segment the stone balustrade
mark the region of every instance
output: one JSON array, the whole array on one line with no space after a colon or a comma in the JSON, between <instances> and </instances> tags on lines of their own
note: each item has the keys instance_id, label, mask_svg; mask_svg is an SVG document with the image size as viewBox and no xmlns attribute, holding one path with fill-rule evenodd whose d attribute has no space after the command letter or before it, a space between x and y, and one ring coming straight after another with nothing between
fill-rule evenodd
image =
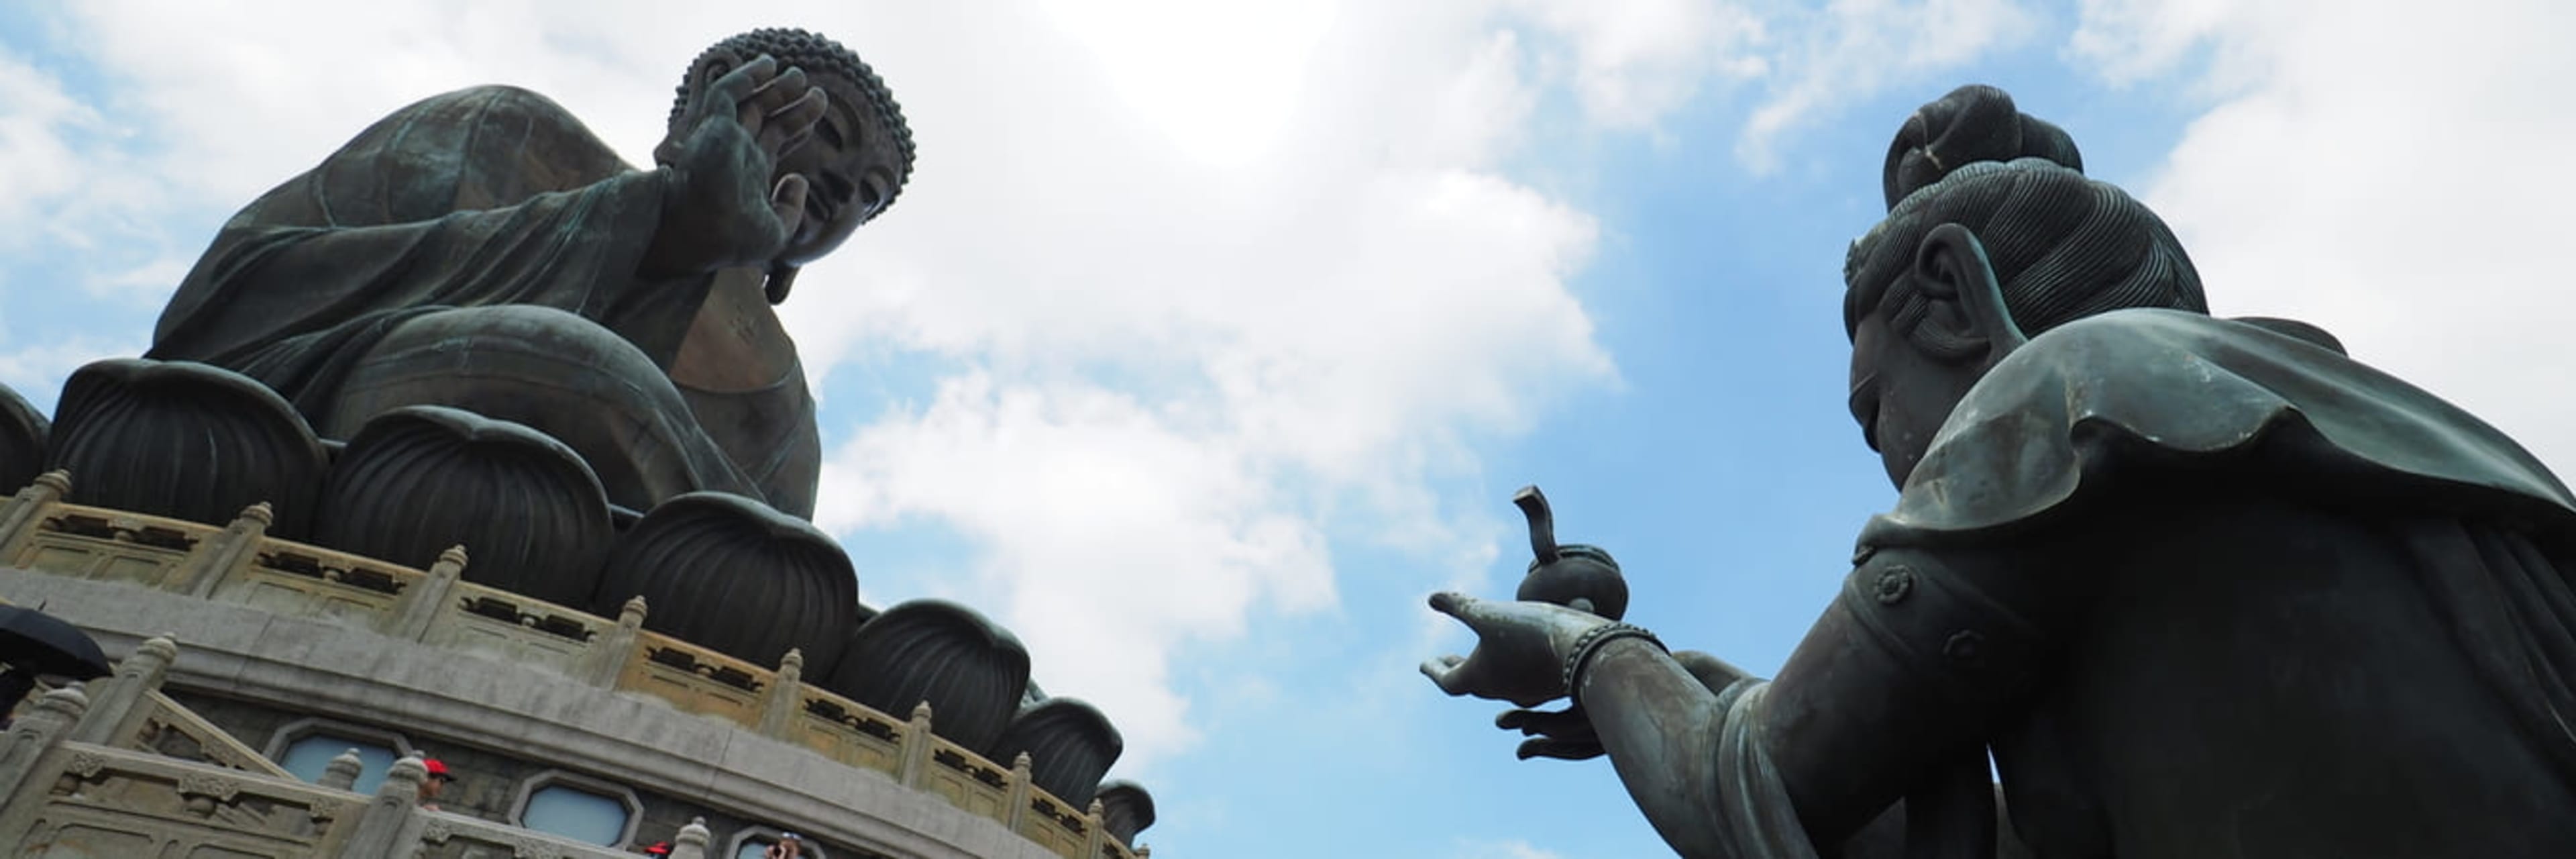
<instances>
[{"instance_id":1,"label":"stone balustrade","mask_svg":"<svg viewBox=\"0 0 2576 859\"><path fill-rule=\"evenodd\" d=\"M0 565L62 577L122 583L330 623L543 669L601 688L650 696L682 711L722 720L850 766L879 771L1072 859L1131 859L1147 855L1108 836L1100 802L1081 810L1031 783L1027 755L1006 768L933 733L926 703L902 720L802 682L802 655L791 651L777 669L759 666L641 627L649 607L638 597L615 620L461 580L467 551L451 548L425 570L270 537L267 505L254 505L223 527L65 503L70 476L54 471L0 504ZM193 847L162 852L172 844L228 845L224 838L264 838L255 855L337 856L345 820L366 798L301 783L156 691L170 657L153 651L156 641L140 649L100 693L119 697L112 725L52 739L50 757L18 761L16 727L0 750L0 779L17 763L26 777L0 809L0 833L28 831L28 843L103 823L81 798L107 774L138 791L179 790L180 779L223 778L234 796L255 795L263 809L306 809L314 821L291 837L272 820L218 826L219 816L148 815L125 821L151 848L70 855L192 855ZM422 844L457 839L492 843L526 856L620 856L616 852L555 840L503 825L410 809L431 821L404 829ZM182 762L146 752L162 738L186 741L212 763ZM93 767L98 770L67 782L60 773ZM366 813L387 802L381 792Z\"/></svg>"}]
</instances>

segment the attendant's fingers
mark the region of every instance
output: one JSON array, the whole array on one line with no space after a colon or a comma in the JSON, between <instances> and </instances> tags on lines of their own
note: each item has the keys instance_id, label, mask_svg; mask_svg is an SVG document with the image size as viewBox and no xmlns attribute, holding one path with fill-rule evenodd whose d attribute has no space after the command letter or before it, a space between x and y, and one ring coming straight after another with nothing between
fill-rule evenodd
<instances>
[{"instance_id":1,"label":"attendant's fingers","mask_svg":"<svg viewBox=\"0 0 2576 859\"><path fill-rule=\"evenodd\" d=\"M1455 696L1464 696L1468 691L1462 675L1463 657L1449 655L1422 662L1420 671L1446 693Z\"/></svg>"},{"instance_id":2,"label":"attendant's fingers","mask_svg":"<svg viewBox=\"0 0 2576 859\"><path fill-rule=\"evenodd\" d=\"M1474 598L1452 591L1441 591L1430 596L1429 605L1434 610L1455 617L1466 605L1475 602Z\"/></svg>"},{"instance_id":3,"label":"attendant's fingers","mask_svg":"<svg viewBox=\"0 0 2576 859\"><path fill-rule=\"evenodd\" d=\"M1517 759L1526 760L1541 757L1566 760L1586 760L1604 755L1606 751L1597 742L1540 738L1523 741L1516 750Z\"/></svg>"},{"instance_id":4,"label":"attendant's fingers","mask_svg":"<svg viewBox=\"0 0 2576 859\"><path fill-rule=\"evenodd\" d=\"M1496 717L1496 727L1506 730L1518 730L1527 735L1552 735L1589 734L1592 730L1587 716L1578 710L1570 709L1559 711L1546 711L1526 709L1507 710Z\"/></svg>"}]
</instances>

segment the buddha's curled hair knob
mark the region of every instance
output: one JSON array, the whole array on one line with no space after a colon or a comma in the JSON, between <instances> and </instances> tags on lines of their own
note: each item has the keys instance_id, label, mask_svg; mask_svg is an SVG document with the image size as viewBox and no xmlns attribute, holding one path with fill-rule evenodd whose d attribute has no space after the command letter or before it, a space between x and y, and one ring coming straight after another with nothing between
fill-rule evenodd
<instances>
[{"instance_id":1,"label":"buddha's curled hair knob","mask_svg":"<svg viewBox=\"0 0 2576 859\"><path fill-rule=\"evenodd\" d=\"M1547 602L1571 607L1613 620L1621 619L1628 603L1628 590L1615 560L1603 549L1586 545L1560 545L1555 542L1553 515L1543 494L1535 485L1518 490L1513 499L1528 521L1534 558L1516 593L1516 600Z\"/></svg>"}]
</instances>

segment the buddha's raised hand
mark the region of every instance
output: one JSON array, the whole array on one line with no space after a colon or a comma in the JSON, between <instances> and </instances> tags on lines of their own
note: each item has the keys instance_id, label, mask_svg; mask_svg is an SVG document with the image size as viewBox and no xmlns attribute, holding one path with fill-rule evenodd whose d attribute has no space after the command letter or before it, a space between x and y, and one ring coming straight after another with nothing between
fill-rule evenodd
<instances>
[{"instance_id":1,"label":"buddha's raised hand","mask_svg":"<svg viewBox=\"0 0 2576 859\"><path fill-rule=\"evenodd\" d=\"M809 186L802 175L776 176L777 158L806 141L828 105L824 89L813 86L801 69L780 67L775 59L764 54L715 78L699 91L669 140L656 151L668 182L659 228L643 265L649 275L670 276L700 273L728 267L761 264L775 258L802 223Z\"/></svg>"}]
</instances>

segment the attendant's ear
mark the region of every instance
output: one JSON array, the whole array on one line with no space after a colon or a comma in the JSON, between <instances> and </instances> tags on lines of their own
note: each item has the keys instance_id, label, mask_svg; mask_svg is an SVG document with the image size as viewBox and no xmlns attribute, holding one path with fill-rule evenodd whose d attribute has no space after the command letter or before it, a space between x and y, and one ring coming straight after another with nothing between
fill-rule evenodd
<instances>
[{"instance_id":1,"label":"attendant's ear","mask_svg":"<svg viewBox=\"0 0 2576 859\"><path fill-rule=\"evenodd\" d=\"M1934 304L1920 325L1938 327L1947 340L1985 345L1988 365L2001 360L2029 339L2012 319L1998 281L1980 241L1963 225L1948 222L1932 229L1919 244L1911 275L1916 278L1919 291Z\"/></svg>"}]
</instances>

